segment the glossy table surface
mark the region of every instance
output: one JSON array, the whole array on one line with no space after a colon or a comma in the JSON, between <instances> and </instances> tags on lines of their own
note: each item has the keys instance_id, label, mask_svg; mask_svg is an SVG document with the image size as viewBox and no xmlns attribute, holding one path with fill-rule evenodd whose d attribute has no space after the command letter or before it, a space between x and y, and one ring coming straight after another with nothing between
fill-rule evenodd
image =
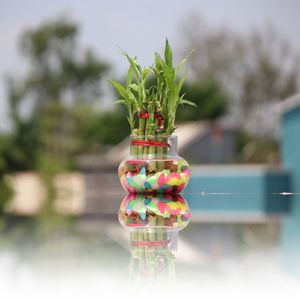
<instances>
[{"instance_id":1,"label":"glossy table surface","mask_svg":"<svg viewBox=\"0 0 300 300\"><path fill-rule=\"evenodd\" d=\"M236 294L242 293L244 299L256 297L266 291L275 297L300 292L300 195L292 194L288 192L257 194L249 189L249 193L215 192L202 191L182 194L192 208L190 222L166 248L161 245L134 248L129 242L129 231L120 225L117 211L113 214L104 214L96 213L70 219L52 215L43 220L29 218L2 220L2 231L0 253L0 278L4 292L16 297L21 296L24 292L50 299L72 293L74 299L82 297L89 291L90 295L101 298L105 295L115 295L125 298L132 298L132 293L150 297L148 291L152 291L153 295L181 297L203 293L214 299L219 297L231 299ZM116 194L112 192L112 198L119 197L121 203L126 194Z\"/></svg>"}]
</instances>

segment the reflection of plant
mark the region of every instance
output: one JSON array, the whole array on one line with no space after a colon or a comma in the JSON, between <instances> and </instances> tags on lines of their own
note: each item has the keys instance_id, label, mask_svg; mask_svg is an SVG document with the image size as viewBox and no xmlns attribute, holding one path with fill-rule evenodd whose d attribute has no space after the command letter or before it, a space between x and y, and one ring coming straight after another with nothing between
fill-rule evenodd
<instances>
[{"instance_id":1,"label":"reflection of plant","mask_svg":"<svg viewBox=\"0 0 300 300\"><path fill-rule=\"evenodd\" d=\"M132 255L129 267L130 275L131 286L134 288L155 287L162 287L166 288L166 284L170 284L175 283L175 261L174 256L171 251L168 247L168 245L154 245L156 246L133 247L131 251Z\"/></svg>"},{"instance_id":2,"label":"reflection of plant","mask_svg":"<svg viewBox=\"0 0 300 300\"><path fill-rule=\"evenodd\" d=\"M158 196L152 195L135 195L131 194L124 199L120 207L119 215L119 219L123 226L131 230L130 234L131 250L132 256L130 266L130 272L132 284L138 287L142 285L159 285L172 282L175 277L175 273L174 258L172 252L172 243L177 237L177 232L185 227L188 223L190 215L189 208L184 198L179 195L162 195Z\"/></svg>"}]
</instances>

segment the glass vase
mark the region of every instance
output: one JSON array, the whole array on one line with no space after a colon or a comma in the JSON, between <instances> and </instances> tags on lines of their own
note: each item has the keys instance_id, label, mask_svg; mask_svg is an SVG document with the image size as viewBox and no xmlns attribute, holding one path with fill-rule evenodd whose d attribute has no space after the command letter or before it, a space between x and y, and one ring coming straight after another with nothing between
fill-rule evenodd
<instances>
[{"instance_id":1,"label":"glass vase","mask_svg":"<svg viewBox=\"0 0 300 300\"><path fill-rule=\"evenodd\" d=\"M177 136L172 136L154 136L156 137L131 136L130 141L130 157L121 162L118 173L123 188L130 194L146 193L163 193L176 194L182 192L188 183L190 176L189 163L178 155L177 144Z\"/></svg>"}]
</instances>

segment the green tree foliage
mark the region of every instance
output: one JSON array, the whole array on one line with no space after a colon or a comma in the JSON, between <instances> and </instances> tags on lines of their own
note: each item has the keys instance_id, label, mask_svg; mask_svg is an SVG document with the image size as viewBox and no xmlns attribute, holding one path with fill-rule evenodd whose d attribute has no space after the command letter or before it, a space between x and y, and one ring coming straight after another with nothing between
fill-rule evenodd
<instances>
[{"instance_id":1,"label":"green tree foliage","mask_svg":"<svg viewBox=\"0 0 300 300\"><path fill-rule=\"evenodd\" d=\"M6 158L1 154L7 154L9 151L10 147L10 143L8 138L4 137L0 137L0 216L3 212L3 208L4 209L12 194L12 191L10 187L5 179L4 175L5 175L8 165Z\"/></svg>"},{"instance_id":2,"label":"green tree foliage","mask_svg":"<svg viewBox=\"0 0 300 300\"><path fill-rule=\"evenodd\" d=\"M0 192L1 190L0 199L0 214L2 214L4 209L6 205L10 199L12 194L13 194L12 190L5 180L4 179L2 175L0 178Z\"/></svg>"},{"instance_id":3,"label":"green tree foliage","mask_svg":"<svg viewBox=\"0 0 300 300\"><path fill-rule=\"evenodd\" d=\"M85 132L80 130L80 124L92 115L77 112L76 106L81 108L92 104L100 96L102 79L104 74L108 69L108 65L98 58L91 49L84 50L78 46L79 26L65 17L43 23L39 27L25 31L20 37L20 50L27 62L28 69L23 77L9 76L6 81L8 98L14 130L10 141L14 150L7 154L7 160L12 170L31 169L37 167L39 155L49 155L61 160L69 158L83 148L85 139L80 134Z\"/></svg>"},{"instance_id":4,"label":"green tree foliage","mask_svg":"<svg viewBox=\"0 0 300 300\"><path fill-rule=\"evenodd\" d=\"M225 114L227 109L228 97L220 86L217 81L211 78L207 78L197 82L185 83L182 89L183 93L185 93L185 97L196 104L198 107L186 107L183 109L179 108L177 114L177 121L186 121L209 120L213 120L218 118Z\"/></svg>"},{"instance_id":5,"label":"green tree foliage","mask_svg":"<svg viewBox=\"0 0 300 300\"><path fill-rule=\"evenodd\" d=\"M64 102L90 102L98 98L100 91L101 78L108 68L107 64L98 59L91 49L81 50L77 42L79 30L78 25L66 19L60 19L49 22L46 22L36 29L25 31L21 37L20 42L20 48L21 52L30 64L31 68L28 70L27 75L23 80L23 84L24 92L30 94L31 98L36 99L35 108L38 108L46 102L53 101Z\"/></svg>"},{"instance_id":6,"label":"green tree foliage","mask_svg":"<svg viewBox=\"0 0 300 300\"><path fill-rule=\"evenodd\" d=\"M273 139L269 137L261 137L253 135L246 131L240 130L237 136L236 150L238 154L237 158L237 162L242 163L266 163L272 165L279 165L280 160L278 150L279 152L279 143Z\"/></svg>"},{"instance_id":7,"label":"green tree foliage","mask_svg":"<svg viewBox=\"0 0 300 300\"><path fill-rule=\"evenodd\" d=\"M109 147L118 143L130 134L130 128L126 119L126 112L121 109L117 109L113 110L100 113L98 112L94 112L92 117L91 117L83 124L83 128L86 146L94 152L105 151L107 146Z\"/></svg>"},{"instance_id":8,"label":"green tree foliage","mask_svg":"<svg viewBox=\"0 0 300 300\"><path fill-rule=\"evenodd\" d=\"M233 114L241 125L253 124L253 119L261 110L262 105L273 104L294 94L299 90L300 84L300 52L290 44L283 38L270 26L262 29L256 29L251 32L242 34L236 31L230 30L224 26L219 28L207 26L209 25L196 15L189 17L183 25L183 36L181 41L184 46L183 53L188 49L195 48L193 55L189 58L189 67L193 78L196 82L199 78L208 77L213 77L226 92L230 96L229 112ZM260 129L260 134L264 131Z\"/></svg>"}]
</instances>

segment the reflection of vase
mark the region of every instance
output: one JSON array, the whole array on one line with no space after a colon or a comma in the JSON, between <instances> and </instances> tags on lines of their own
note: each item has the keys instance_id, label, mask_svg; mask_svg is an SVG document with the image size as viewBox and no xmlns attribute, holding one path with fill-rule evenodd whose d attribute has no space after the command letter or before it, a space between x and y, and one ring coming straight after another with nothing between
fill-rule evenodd
<instances>
[{"instance_id":1,"label":"reflection of vase","mask_svg":"<svg viewBox=\"0 0 300 300\"><path fill-rule=\"evenodd\" d=\"M179 193L184 189L188 182L190 175L190 171L188 163L178 155L177 148L177 136L157 136L153 137L149 136L145 137L137 136L131 137L130 153L130 157L121 163L118 171L121 183L125 190L129 193L165 193L174 194Z\"/></svg>"},{"instance_id":2,"label":"reflection of vase","mask_svg":"<svg viewBox=\"0 0 300 300\"><path fill-rule=\"evenodd\" d=\"M175 266L174 257L172 251L176 250L177 242L177 233L188 225L190 214L188 205L184 198L179 195L152 195L132 194L125 197L121 204L119 212L119 222L126 228L130 230L130 238L131 252L130 275L133 285L164 285L167 283L173 283L175 278Z\"/></svg>"},{"instance_id":3,"label":"reflection of vase","mask_svg":"<svg viewBox=\"0 0 300 300\"><path fill-rule=\"evenodd\" d=\"M124 199L121 204L119 212L119 220L122 225L132 231L137 230L149 231L149 235L151 235L151 229L159 229L163 232L168 231L178 231L183 229L188 224L190 216L190 211L187 203L181 195L169 195L165 194L159 196L155 195L129 194Z\"/></svg>"}]
</instances>

